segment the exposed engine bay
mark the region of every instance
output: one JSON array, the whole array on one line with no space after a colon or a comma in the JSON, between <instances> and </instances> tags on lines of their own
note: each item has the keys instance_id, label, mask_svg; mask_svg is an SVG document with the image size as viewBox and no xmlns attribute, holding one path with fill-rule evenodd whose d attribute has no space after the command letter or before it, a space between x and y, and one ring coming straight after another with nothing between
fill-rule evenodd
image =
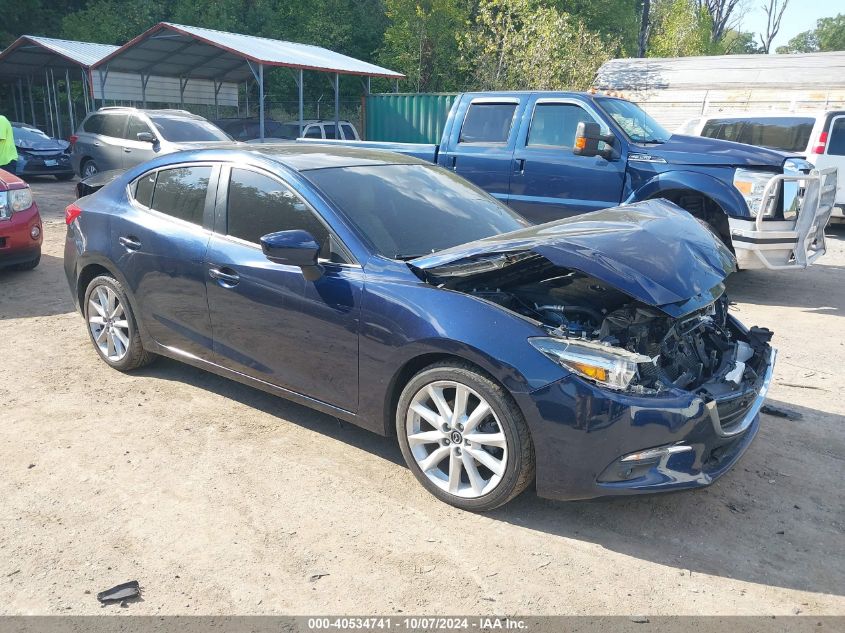
<instances>
[{"instance_id":1,"label":"exposed engine bay","mask_svg":"<svg viewBox=\"0 0 845 633\"><path fill-rule=\"evenodd\" d=\"M766 352L772 333L764 328L752 328L746 332L728 317L728 300L724 294L705 308L676 319L658 309L637 301L597 279L580 273L557 269L558 275L549 277L547 268L539 280L525 283L525 275L511 281L500 276L495 287L460 288L465 292L495 303L507 309L539 322L553 336L569 340L586 341L639 354L649 360L637 364L638 376L631 388L642 393L658 392L675 387L716 399L743 389L758 382L766 370L768 356Z\"/></svg>"}]
</instances>

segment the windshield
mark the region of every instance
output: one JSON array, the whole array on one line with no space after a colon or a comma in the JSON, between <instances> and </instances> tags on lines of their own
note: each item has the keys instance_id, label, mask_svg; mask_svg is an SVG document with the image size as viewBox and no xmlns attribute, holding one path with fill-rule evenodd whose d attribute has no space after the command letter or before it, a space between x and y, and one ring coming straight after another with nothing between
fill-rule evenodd
<instances>
[{"instance_id":1,"label":"windshield","mask_svg":"<svg viewBox=\"0 0 845 633\"><path fill-rule=\"evenodd\" d=\"M614 98L598 97L594 100L622 129L631 141L638 143L662 143L669 139L671 134L638 106L628 101Z\"/></svg>"},{"instance_id":2,"label":"windshield","mask_svg":"<svg viewBox=\"0 0 845 633\"><path fill-rule=\"evenodd\" d=\"M159 133L165 140L173 142L228 141L232 139L219 128L206 120L181 117L159 116L151 115L150 118Z\"/></svg>"},{"instance_id":3,"label":"windshield","mask_svg":"<svg viewBox=\"0 0 845 633\"><path fill-rule=\"evenodd\" d=\"M378 254L393 259L410 259L479 239L519 229L528 225L526 221L489 195L456 175L434 165L387 165L320 169L301 172L327 196Z\"/></svg>"},{"instance_id":4,"label":"windshield","mask_svg":"<svg viewBox=\"0 0 845 633\"><path fill-rule=\"evenodd\" d=\"M14 127L13 132L13 136L17 141L36 142L42 142L46 140L52 140L45 133L37 129L22 127Z\"/></svg>"}]
</instances>

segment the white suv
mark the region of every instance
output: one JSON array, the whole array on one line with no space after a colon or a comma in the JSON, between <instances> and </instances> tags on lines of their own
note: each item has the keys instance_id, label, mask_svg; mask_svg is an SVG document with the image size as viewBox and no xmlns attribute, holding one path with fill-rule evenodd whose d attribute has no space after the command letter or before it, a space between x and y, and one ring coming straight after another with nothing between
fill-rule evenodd
<instances>
[{"instance_id":1,"label":"white suv","mask_svg":"<svg viewBox=\"0 0 845 633\"><path fill-rule=\"evenodd\" d=\"M829 110L824 111L790 112L760 112L715 113L686 122L676 133L727 140L801 154L819 170L835 167L845 176L845 110ZM831 218L831 222L845 222L845 177L840 177L838 182L834 209Z\"/></svg>"}]
</instances>

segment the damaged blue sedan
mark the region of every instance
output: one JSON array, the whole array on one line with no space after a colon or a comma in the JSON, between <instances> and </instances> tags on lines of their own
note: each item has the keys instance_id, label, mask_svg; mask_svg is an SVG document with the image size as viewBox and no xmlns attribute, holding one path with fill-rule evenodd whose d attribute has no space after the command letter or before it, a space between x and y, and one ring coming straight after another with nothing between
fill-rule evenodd
<instances>
[{"instance_id":1,"label":"damaged blue sedan","mask_svg":"<svg viewBox=\"0 0 845 633\"><path fill-rule=\"evenodd\" d=\"M723 281L735 269L735 258L711 230L671 203L654 200L533 226L492 197L451 172L404 155L338 147L261 145L175 153L136 167L68 207L64 269L95 351L112 368L129 372L165 355L306 405L385 435L395 435L411 473L435 497L460 508L482 512L502 505L536 482L538 495L566 500L703 487L731 468L753 441L775 361L769 329L743 326L730 312Z\"/></svg>"}]
</instances>

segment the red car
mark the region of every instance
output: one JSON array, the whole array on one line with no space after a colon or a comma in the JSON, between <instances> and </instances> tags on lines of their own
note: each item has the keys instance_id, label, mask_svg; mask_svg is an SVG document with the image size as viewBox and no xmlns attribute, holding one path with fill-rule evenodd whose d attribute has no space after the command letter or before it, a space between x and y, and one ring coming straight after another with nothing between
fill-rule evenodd
<instances>
[{"instance_id":1,"label":"red car","mask_svg":"<svg viewBox=\"0 0 845 633\"><path fill-rule=\"evenodd\" d=\"M40 261L43 232L41 218L29 185L16 176L4 170L0 170L0 268L11 267L18 270L29 270L35 268Z\"/></svg>"}]
</instances>

